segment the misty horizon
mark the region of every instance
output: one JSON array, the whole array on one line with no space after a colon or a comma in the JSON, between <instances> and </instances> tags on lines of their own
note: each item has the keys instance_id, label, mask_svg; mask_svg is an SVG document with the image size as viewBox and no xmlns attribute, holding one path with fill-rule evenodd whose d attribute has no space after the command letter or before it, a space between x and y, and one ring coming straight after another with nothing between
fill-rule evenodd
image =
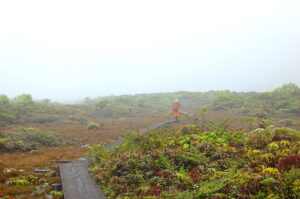
<instances>
[{"instance_id":1,"label":"misty horizon","mask_svg":"<svg viewBox=\"0 0 300 199\"><path fill-rule=\"evenodd\" d=\"M46 97L44 98L37 98L30 93L20 93L19 95L13 96L7 96L11 99L12 99L20 95L27 94L31 95L32 96L34 101L49 100L53 103L72 104L81 103L87 99L92 100L94 100L100 98L113 97L128 96L145 95L158 94L177 93L183 92L202 93L214 92L225 91L229 91L235 93L258 93L271 92L275 89L280 87L284 85L282 85L280 86L268 91L256 91L252 90L248 91L237 91L226 89L222 90L218 90L198 91L193 91L183 90L164 92L159 92L139 93L132 93L130 94L126 93L117 95L113 94L109 95L101 95L93 97L89 96L87 96L79 98L73 98L61 100L57 100ZM4 93L0 93L0 95L7 95ZM287 84L291 83L294 84L293 82L288 82L290 83L285 83ZM300 86L296 84L298 87Z\"/></svg>"},{"instance_id":2,"label":"misty horizon","mask_svg":"<svg viewBox=\"0 0 300 199\"><path fill-rule=\"evenodd\" d=\"M142 94L183 91L202 92L213 90L227 90L239 92L267 92L291 82L300 85L300 48L300 2L295 0L285 1L240 1L236 0L207 2L201 1L153 1L149 2L133 1L90 1L86 2L74 1L58 1L44 2L32 0L30 1L0 2L0 94L5 94L11 98L24 93L31 94L34 99L48 99L61 102L80 100L86 97L95 98L101 96Z\"/></svg>"}]
</instances>

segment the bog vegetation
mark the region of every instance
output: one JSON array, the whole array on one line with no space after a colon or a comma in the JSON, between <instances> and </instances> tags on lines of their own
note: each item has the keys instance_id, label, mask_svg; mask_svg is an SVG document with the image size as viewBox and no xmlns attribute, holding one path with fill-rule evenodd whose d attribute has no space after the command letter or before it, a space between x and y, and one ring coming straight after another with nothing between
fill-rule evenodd
<instances>
[{"instance_id":1,"label":"bog vegetation","mask_svg":"<svg viewBox=\"0 0 300 199\"><path fill-rule=\"evenodd\" d=\"M290 127L297 126L297 122L296 118L300 116L300 88L292 82L270 92L259 93L251 92L246 93L240 92L223 91L195 92L185 92L131 95L103 97L95 99L86 98L83 102L71 105L65 105L53 102L48 99L38 101L34 101L30 94L24 94L11 99L4 95L0 95L0 126L15 124L40 123L40 124L57 122L78 123L87 123L90 121L98 121L105 117L121 117L152 116L162 115L167 116L170 112L170 106L176 98L183 102L183 109L188 112L197 113L200 111L200 107L206 106L213 110L224 110L233 112L237 112L247 117L270 118L278 118L282 124Z\"/></svg>"},{"instance_id":2,"label":"bog vegetation","mask_svg":"<svg viewBox=\"0 0 300 199\"><path fill-rule=\"evenodd\" d=\"M36 128L30 127L17 127L19 128L15 128L11 131L10 131L0 134L0 152L4 152L25 151L29 151L41 146L57 146L60 144L62 144L63 140L60 136L54 133L50 132L43 132L40 130Z\"/></svg>"},{"instance_id":3,"label":"bog vegetation","mask_svg":"<svg viewBox=\"0 0 300 199\"><path fill-rule=\"evenodd\" d=\"M166 128L144 134L131 133L126 135L124 141L118 146L108 151L100 144L89 147L90 171L105 193L110 198L261 198L300 198L300 134L300 88L292 82L270 92L259 93L253 92L210 91L206 92L181 92L101 97L94 99L87 98L75 104L62 104L46 100L33 100L31 94L23 94L11 99L4 95L0 95L0 199L31 198L62 198L64 193L52 189L50 184L59 182L59 177L52 171L45 174L37 174L33 172L38 166L49 166L51 158L79 158L87 150L87 146L101 140L117 139L125 128L135 131L161 119L171 119L171 106L175 98L182 102L182 111L188 113L172 128ZM134 122L136 127L130 126Z\"/></svg>"},{"instance_id":4,"label":"bog vegetation","mask_svg":"<svg viewBox=\"0 0 300 199\"><path fill-rule=\"evenodd\" d=\"M123 143L113 150L105 151L102 144L90 148L90 161L92 165L90 170L106 195L112 198L179 198L183 199L190 198L258 198L300 198L300 132L287 128L280 128L270 127L266 129L258 129L252 132L236 131L225 131L221 129L201 131L201 128L194 125L188 125L180 131L167 130L151 131L147 134L128 134Z\"/></svg>"}]
</instances>

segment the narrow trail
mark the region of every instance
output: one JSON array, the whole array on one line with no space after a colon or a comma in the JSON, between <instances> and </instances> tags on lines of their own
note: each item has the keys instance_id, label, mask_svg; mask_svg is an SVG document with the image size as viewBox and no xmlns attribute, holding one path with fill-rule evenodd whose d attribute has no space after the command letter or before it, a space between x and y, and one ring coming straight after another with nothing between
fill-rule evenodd
<instances>
[{"instance_id":1,"label":"narrow trail","mask_svg":"<svg viewBox=\"0 0 300 199\"><path fill-rule=\"evenodd\" d=\"M177 120L173 119L171 120L170 120L162 122L156 123L152 125L148 128L143 129L138 132L143 134L146 133L150 130L155 130L159 128L164 125L175 123L177 122L175 121ZM107 151L108 151L120 144L124 139L125 138L120 138L122 139L119 139L115 141L111 144L106 146L105 149Z\"/></svg>"},{"instance_id":2,"label":"narrow trail","mask_svg":"<svg viewBox=\"0 0 300 199\"><path fill-rule=\"evenodd\" d=\"M82 159L72 161L72 162L60 164L59 168L60 170L60 174L62 183L62 187L64 192L64 198L67 199L107 199L95 181L88 172L88 168L89 162L84 158L80 158ZM164 125L175 123L177 121L174 119L168 121L156 123L150 126L149 128L139 131L139 133L146 133L150 130L155 130L159 128ZM120 144L123 140L123 138L114 142L106 147L105 150L109 150L115 147Z\"/></svg>"}]
</instances>

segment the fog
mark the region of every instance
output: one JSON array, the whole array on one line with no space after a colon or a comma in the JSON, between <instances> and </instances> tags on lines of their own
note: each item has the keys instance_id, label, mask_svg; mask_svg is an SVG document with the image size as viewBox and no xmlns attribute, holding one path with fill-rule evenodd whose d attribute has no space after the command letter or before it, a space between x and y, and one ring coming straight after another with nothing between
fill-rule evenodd
<instances>
[{"instance_id":1,"label":"fog","mask_svg":"<svg viewBox=\"0 0 300 199\"><path fill-rule=\"evenodd\" d=\"M58 101L110 95L162 92L223 90L228 89L235 91L269 91L286 83L293 82L300 86L300 1L296 0L253 0L249 1L233 0L189 1L161 0L143 1L139 0L83 1L68 0L50 1L12 0L0 2L0 92L11 97L24 93L29 93L36 99L48 98Z\"/></svg>"}]
</instances>

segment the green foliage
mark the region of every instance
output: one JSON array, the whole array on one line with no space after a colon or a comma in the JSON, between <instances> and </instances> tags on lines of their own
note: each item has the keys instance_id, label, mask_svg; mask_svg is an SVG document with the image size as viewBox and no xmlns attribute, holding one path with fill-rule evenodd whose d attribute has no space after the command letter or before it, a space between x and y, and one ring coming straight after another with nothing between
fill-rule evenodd
<instances>
[{"instance_id":1,"label":"green foliage","mask_svg":"<svg viewBox=\"0 0 300 199\"><path fill-rule=\"evenodd\" d=\"M64 196L64 192L62 191L52 191L51 190L50 195L55 196L63 197Z\"/></svg>"},{"instance_id":2,"label":"green foliage","mask_svg":"<svg viewBox=\"0 0 300 199\"><path fill-rule=\"evenodd\" d=\"M233 121L233 119L229 118L225 118L225 119L213 122L214 121L209 121L204 125L204 129L206 129L208 131L226 131L229 127L229 126Z\"/></svg>"},{"instance_id":3,"label":"green foliage","mask_svg":"<svg viewBox=\"0 0 300 199\"><path fill-rule=\"evenodd\" d=\"M13 123L14 119L15 120L14 116L8 114L3 112L0 112L0 126L5 126L5 124L9 124Z\"/></svg>"},{"instance_id":4,"label":"green foliage","mask_svg":"<svg viewBox=\"0 0 300 199\"><path fill-rule=\"evenodd\" d=\"M278 144L277 144L273 142L268 145L268 149L272 151L275 150L275 151L279 148Z\"/></svg>"},{"instance_id":5,"label":"green foliage","mask_svg":"<svg viewBox=\"0 0 300 199\"><path fill-rule=\"evenodd\" d=\"M262 118L261 121L262 121L264 126L267 127L271 125L272 123L270 120Z\"/></svg>"},{"instance_id":6,"label":"green foliage","mask_svg":"<svg viewBox=\"0 0 300 199\"><path fill-rule=\"evenodd\" d=\"M179 171L176 173L177 178L184 183L190 184L192 183L192 179L190 178L188 174L188 169L187 171L184 167L180 167Z\"/></svg>"},{"instance_id":7,"label":"green foliage","mask_svg":"<svg viewBox=\"0 0 300 199\"><path fill-rule=\"evenodd\" d=\"M90 122L87 124L87 128L90 129L99 129L103 126L99 123L95 122Z\"/></svg>"},{"instance_id":8,"label":"green foliage","mask_svg":"<svg viewBox=\"0 0 300 199\"><path fill-rule=\"evenodd\" d=\"M155 162L157 165L161 165L162 167L166 169L171 170L173 169L173 166L169 160L164 155L160 154L158 158Z\"/></svg>"},{"instance_id":9,"label":"green foliage","mask_svg":"<svg viewBox=\"0 0 300 199\"><path fill-rule=\"evenodd\" d=\"M290 198L299 198L300 196L300 169L298 169L292 168L291 170L286 173L286 177L284 181L283 187L282 188L282 192Z\"/></svg>"},{"instance_id":10,"label":"green foliage","mask_svg":"<svg viewBox=\"0 0 300 199\"><path fill-rule=\"evenodd\" d=\"M7 136L17 144L20 145L24 145L33 147L44 146L57 146L63 142L61 141L63 141L61 137L55 133L49 132L43 132L36 128L28 127L18 127L20 128L16 128L13 132L10 132Z\"/></svg>"},{"instance_id":11,"label":"green foliage","mask_svg":"<svg viewBox=\"0 0 300 199\"><path fill-rule=\"evenodd\" d=\"M203 198L211 196L216 193L217 193L228 185L230 182L227 178L220 180L213 180L208 182L204 182L200 184L196 194L197 198Z\"/></svg>"},{"instance_id":12,"label":"green foliage","mask_svg":"<svg viewBox=\"0 0 300 199\"><path fill-rule=\"evenodd\" d=\"M206 116L207 106L202 106L201 110L202 109L201 115L202 117L202 123L203 121L202 128L202 132L204 129L204 125L205 125L207 121L206 120Z\"/></svg>"},{"instance_id":13,"label":"green foliage","mask_svg":"<svg viewBox=\"0 0 300 199\"><path fill-rule=\"evenodd\" d=\"M9 180L8 184L15 185L27 185L31 184L28 180L24 179L21 179L13 178Z\"/></svg>"},{"instance_id":14,"label":"green foliage","mask_svg":"<svg viewBox=\"0 0 300 199\"><path fill-rule=\"evenodd\" d=\"M295 119L281 119L283 120L279 120L278 123L280 126L289 127L294 127L298 125L300 126L298 123L299 122Z\"/></svg>"},{"instance_id":15,"label":"green foliage","mask_svg":"<svg viewBox=\"0 0 300 199\"><path fill-rule=\"evenodd\" d=\"M36 105L32 98L33 97L29 94L23 94L14 98L11 103L10 111L14 113L14 115L16 122L23 123L28 122L29 120L33 115L34 110L36 107Z\"/></svg>"},{"instance_id":16,"label":"green foliage","mask_svg":"<svg viewBox=\"0 0 300 199\"><path fill-rule=\"evenodd\" d=\"M5 95L0 95L0 104L1 106L8 105L10 103L8 97Z\"/></svg>"},{"instance_id":17,"label":"green foliage","mask_svg":"<svg viewBox=\"0 0 300 199\"><path fill-rule=\"evenodd\" d=\"M108 103L109 102L105 99L102 99L96 102L96 107L100 109L106 108L105 107Z\"/></svg>"},{"instance_id":18,"label":"green foliage","mask_svg":"<svg viewBox=\"0 0 300 199\"><path fill-rule=\"evenodd\" d=\"M193 124L189 124L185 126L181 129L181 132L184 134L195 134L200 132L199 126L198 128L197 126Z\"/></svg>"},{"instance_id":19,"label":"green foliage","mask_svg":"<svg viewBox=\"0 0 300 199\"><path fill-rule=\"evenodd\" d=\"M5 138L0 138L0 143L4 143L10 141L10 140L11 139L7 138L3 137Z\"/></svg>"},{"instance_id":20,"label":"green foliage","mask_svg":"<svg viewBox=\"0 0 300 199\"><path fill-rule=\"evenodd\" d=\"M202 111L205 112L207 111L207 106L202 106Z\"/></svg>"},{"instance_id":21,"label":"green foliage","mask_svg":"<svg viewBox=\"0 0 300 199\"><path fill-rule=\"evenodd\" d=\"M272 92L274 93L272 94L285 96L290 95L299 95L300 93L300 89L296 84L292 83L287 83L289 84L285 84L279 88L277 88Z\"/></svg>"},{"instance_id":22,"label":"green foliage","mask_svg":"<svg viewBox=\"0 0 300 199\"><path fill-rule=\"evenodd\" d=\"M15 119L11 112L12 112L12 108L9 100L7 96L5 95L0 95L0 126L5 126L7 124L12 124Z\"/></svg>"},{"instance_id":23,"label":"green foliage","mask_svg":"<svg viewBox=\"0 0 300 199\"><path fill-rule=\"evenodd\" d=\"M225 130L204 132L197 130L188 134L166 130L152 131L147 134L129 134L119 146L106 152L101 144L90 148L91 171L105 193L108 197L117 198L152 198L237 198L242 196L246 198L299 198L300 183L299 178L300 173L298 168L291 167L291 165L300 167L300 155L288 155L299 153L299 132L291 129L270 127L246 133L242 131L230 132ZM197 127L189 125L187 129L193 129ZM294 157L299 158L294 161Z\"/></svg>"},{"instance_id":24,"label":"green foliage","mask_svg":"<svg viewBox=\"0 0 300 199\"><path fill-rule=\"evenodd\" d=\"M267 119L275 117L295 120L300 114L299 86L291 83L276 89L272 92L256 93L252 92L248 93L224 91L212 91L204 93L198 92L185 92L163 93L115 96L101 97L94 99L86 98L81 104L65 105L53 102L48 99L36 101L33 100L31 94L23 94L11 99L4 95L0 95L0 126L5 126L13 124L40 123L46 123L62 121L84 123L88 121L95 121L99 120L103 117L131 117L160 115L166 117L171 110L171 104L175 98L182 100L182 110L188 113L193 112L201 115L200 121L204 124L207 124L207 115L208 110L226 110L232 112L237 112L243 116L248 117L255 117L261 119L266 119L261 121L265 126L269 126ZM298 120L290 122L289 126L295 128L299 128ZM206 130L203 125L201 131Z\"/></svg>"},{"instance_id":25,"label":"green foliage","mask_svg":"<svg viewBox=\"0 0 300 199\"><path fill-rule=\"evenodd\" d=\"M105 151L104 146L103 144L98 144L88 148L89 150L89 158L90 162L99 162L97 163L101 162L104 158L105 160L106 155Z\"/></svg>"},{"instance_id":26,"label":"green foliage","mask_svg":"<svg viewBox=\"0 0 300 199\"><path fill-rule=\"evenodd\" d=\"M300 93L300 88L296 85L292 83L283 85L282 87L276 89L272 92L260 93L235 93L228 91L219 92L216 96L214 104L212 105L212 109L217 110L223 109L224 110L236 111L244 114L250 116L261 118L266 118L272 116L278 115L286 117L293 117L299 115L300 111L300 101L299 97Z\"/></svg>"},{"instance_id":27,"label":"green foliage","mask_svg":"<svg viewBox=\"0 0 300 199\"><path fill-rule=\"evenodd\" d=\"M169 132L162 130L152 131L154 130L150 130L146 133L141 134L139 133L129 133L125 135L124 140L121 144L117 147L118 151L130 151L135 150L144 151L148 151L149 149L158 148L167 145L168 141L163 143L164 138L173 134L175 132Z\"/></svg>"},{"instance_id":28,"label":"green foliage","mask_svg":"<svg viewBox=\"0 0 300 199\"><path fill-rule=\"evenodd\" d=\"M8 184L13 185L20 185L24 186L29 185L39 185L44 184L49 182L44 178L40 178L36 176L32 175L27 175L29 176L22 176L17 178L13 178L9 179Z\"/></svg>"},{"instance_id":29,"label":"green foliage","mask_svg":"<svg viewBox=\"0 0 300 199\"><path fill-rule=\"evenodd\" d=\"M33 104L33 100L31 95L29 94L24 94L20 95L14 98L14 102L18 104L23 104L27 105L29 104Z\"/></svg>"}]
</instances>

